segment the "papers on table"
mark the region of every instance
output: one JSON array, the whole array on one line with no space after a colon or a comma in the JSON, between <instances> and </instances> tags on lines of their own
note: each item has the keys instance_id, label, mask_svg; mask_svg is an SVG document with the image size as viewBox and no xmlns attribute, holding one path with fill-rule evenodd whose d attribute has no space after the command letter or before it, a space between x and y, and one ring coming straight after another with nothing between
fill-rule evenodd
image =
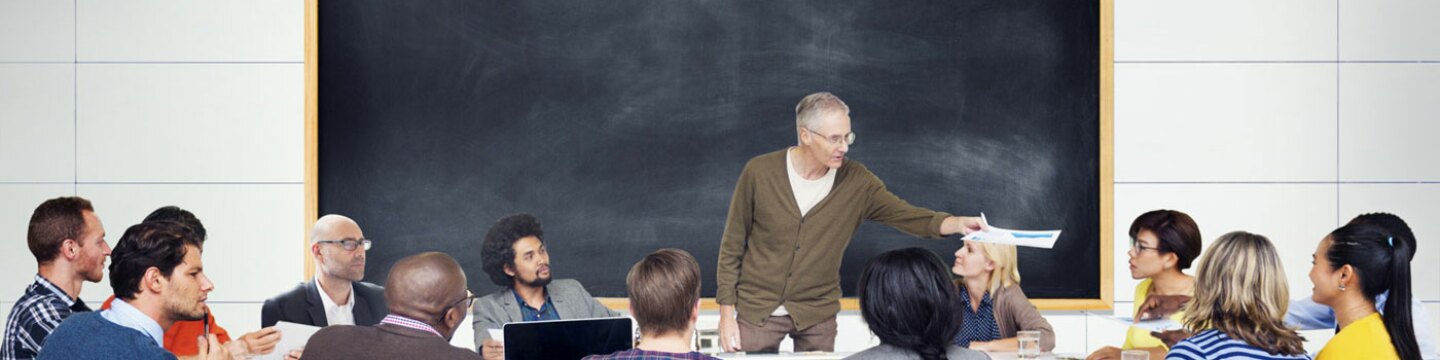
<instances>
[{"instance_id":1,"label":"papers on table","mask_svg":"<svg viewBox=\"0 0 1440 360\"><path fill-rule=\"evenodd\" d=\"M966 235L963 240L995 243L1048 249L1053 247L1062 230L1050 230L1042 231L1005 229L989 225L983 212L980 219L984 225L984 230Z\"/></svg>"},{"instance_id":2,"label":"papers on table","mask_svg":"<svg viewBox=\"0 0 1440 360\"><path fill-rule=\"evenodd\" d=\"M282 321L278 321L275 327L281 334L281 338L272 352L268 354L257 357L255 359L268 360L283 360L289 351L297 349L302 349L307 343L309 338L322 328L313 326Z\"/></svg>"},{"instance_id":3,"label":"papers on table","mask_svg":"<svg viewBox=\"0 0 1440 360\"><path fill-rule=\"evenodd\" d=\"M1183 324L1168 318L1163 318L1138 321L1133 321L1133 317L1127 316L1099 315L1102 317L1117 322L1154 332L1159 332L1169 330L1178 330L1183 329Z\"/></svg>"}]
</instances>

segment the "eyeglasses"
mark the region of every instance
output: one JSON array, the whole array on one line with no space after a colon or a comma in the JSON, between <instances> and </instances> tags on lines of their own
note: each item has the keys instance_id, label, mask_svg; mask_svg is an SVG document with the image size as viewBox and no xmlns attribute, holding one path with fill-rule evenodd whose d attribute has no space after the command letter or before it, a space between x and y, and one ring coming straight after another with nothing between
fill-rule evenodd
<instances>
[{"instance_id":1,"label":"eyeglasses","mask_svg":"<svg viewBox=\"0 0 1440 360\"><path fill-rule=\"evenodd\" d=\"M1131 241L1131 247L1130 252L1137 254L1144 251L1149 250L1153 250L1159 252L1161 251L1159 247L1149 247L1142 244L1137 241Z\"/></svg>"},{"instance_id":2,"label":"eyeglasses","mask_svg":"<svg viewBox=\"0 0 1440 360\"><path fill-rule=\"evenodd\" d=\"M853 145L856 139L854 131L844 135L839 135L827 136L809 128L803 128L806 130L828 141L833 145L839 145L843 142L847 145Z\"/></svg>"},{"instance_id":3,"label":"eyeglasses","mask_svg":"<svg viewBox=\"0 0 1440 360\"><path fill-rule=\"evenodd\" d=\"M322 240L315 242L322 244L340 244L345 251L352 251L358 248L363 247L364 250L369 250L372 245L372 241L364 238L357 240Z\"/></svg>"},{"instance_id":4,"label":"eyeglasses","mask_svg":"<svg viewBox=\"0 0 1440 360\"><path fill-rule=\"evenodd\" d=\"M455 301L448 305L442 313L447 312L452 308L460 308L465 309L468 311L473 302L478 296L472 293L467 290L467 295L464 297ZM464 302L466 304L463 306L457 306Z\"/></svg>"}]
</instances>

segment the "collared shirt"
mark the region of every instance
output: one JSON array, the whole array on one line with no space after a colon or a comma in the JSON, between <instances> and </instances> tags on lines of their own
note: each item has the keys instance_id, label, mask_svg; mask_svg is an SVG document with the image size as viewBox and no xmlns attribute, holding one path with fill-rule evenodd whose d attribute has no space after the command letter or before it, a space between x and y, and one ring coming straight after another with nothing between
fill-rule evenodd
<instances>
[{"instance_id":1,"label":"collared shirt","mask_svg":"<svg viewBox=\"0 0 1440 360\"><path fill-rule=\"evenodd\" d=\"M643 350L639 349L630 349L606 355L592 355L584 357L583 360L720 360L718 358L697 352L679 353L675 353Z\"/></svg>"},{"instance_id":2,"label":"collared shirt","mask_svg":"<svg viewBox=\"0 0 1440 360\"><path fill-rule=\"evenodd\" d=\"M523 321L527 322L531 321L554 320L561 320L554 306L547 291L544 303L541 308L537 309L530 307L520 296L517 291L511 291L515 298L520 309Z\"/></svg>"},{"instance_id":3,"label":"collared shirt","mask_svg":"<svg viewBox=\"0 0 1440 360\"><path fill-rule=\"evenodd\" d=\"M353 310L355 302L353 286L347 289L350 293L347 303L342 305L337 303L330 298L323 285L318 278L315 280L326 313L328 325L355 325Z\"/></svg>"},{"instance_id":4,"label":"collared shirt","mask_svg":"<svg viewBox=\"0 0 1440 360\"><path fill-rule=\"evenodd\" d=\"M384 324L389 324L431 333L442 338L444 337L430 325L414 319L393 314L389 314L379 323Z\"/></svg>"},{"instance_id":5,"label":"collared shirt","mask_svg":"<svg viewBox=\"0 0 1440 360\"><path fill-rule=\"evenodd\" d=\"M994 316L993 302L988 290L984 293L977 310L973 311L967 289L961 288L961 297L964 308L964 317L961 330L954 341L955 345L962 348L968 348L971 342L996 340L1000 338L997 321Z\"/></svg>"},{"instance_id":6,"label":"collared shirt","mask_svg":"<svg viewBox=\"0 0 1440 360\"><path fill-rule=\"evenodd\" d=\"M34 283L30 285L16 303L7 320L4 335L4 342L0 346L0 359L8 360L15 359L32 359L37 357L46 337L56 329L66 318L75 313L92 311L82 300L72 298L48 280L37 274Z\"/></svg>"},{"instance_id":7,"label":"collared shirt","mask_svg":"<svg viewBox=\"0 0 1440 360\"><path fill-rule=\"evenodd\" d=\"M141 332L153 339L158 347L164 347L163 339L165 331L155 320L149 317L136 308L130 305L123 299L118 299L111 304L111 308L100 313L101 317L111 322L124 327L133 329Z\"/></svg>"}]
</instances>

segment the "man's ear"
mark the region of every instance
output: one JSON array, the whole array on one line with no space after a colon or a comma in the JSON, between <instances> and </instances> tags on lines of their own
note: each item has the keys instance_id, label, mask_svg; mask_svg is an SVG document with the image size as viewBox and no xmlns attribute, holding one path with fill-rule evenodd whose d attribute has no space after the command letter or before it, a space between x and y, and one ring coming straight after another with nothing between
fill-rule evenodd
<instances>
[{"instance_id":1,"label":"man's ear","mask_svg":"<svg viewBox=\"0 0 1440 360\"><path fill-rule=\"evenodd\" d=\"M322 262L323 256L322 256L319 243L310 243L310 251L311 255L315 258L317 262Z\"/></svg>"},{"instance_id":2,"label":"man's ear","mask_svg":"<svg viewBox=\"0 0 1440 360\"><path fill-rule=\"evenodd\" d=\"M504 265L503 269L506 274L512 277L513 277L517 276L517 272L514 267L512 263L508 263Z\"/></svg>"},{"instance_id":3,"label":"man's ear","mask_svg":"<svg viewBox=\"0 0 1440 360\"><path fill-rule=\"evenodd\" d=\"M150 292L159 294L163 293L163 289L168 285L169 279L164 276L157 267L152 266L146 269L141 281L141 292L145 292L147 290Z\"/></svg>"},{"instance_id":4,"label":"man's ear","mask_svg":"<svg viewBox=\"0 0 1440 360\"><path fill-rule=\"evenodd\" d=\"M698 321L698 316L701 309L701 300L697 300L695 304L692 309L689 320L693 323Z\"/></svg>"},{"instance_id":5,"label":"man's ear","mask_svg":"<svg viewBox=\"0 0 1440 360\"><path fill-rule=\"evenodd\" d=\"M63 257L69 261L74 261L79 257L80 247L80 242L73 239L64 239L60 245L58 255Z\"/></svg>"}]
</instances>

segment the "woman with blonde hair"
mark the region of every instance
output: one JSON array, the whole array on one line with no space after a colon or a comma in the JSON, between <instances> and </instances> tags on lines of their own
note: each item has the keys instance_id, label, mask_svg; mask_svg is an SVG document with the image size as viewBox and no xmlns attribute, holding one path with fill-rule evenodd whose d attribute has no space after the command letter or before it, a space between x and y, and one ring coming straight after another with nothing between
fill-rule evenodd
<instances>
[{"instance_id":1,"label":"woman with blonde hair","mask_svg":"<svg viewBox=\"0 0 1440 360\"><path fill-rule=\"evenodd\" d=\"M1310 359L1303 349L1304 340L1295 329L1285 325L1284 318L1289 303L1288 284L1277 251L1268 239L1263 236L1238 230L1221 236L1206 250L1199 263L1194 296L1184 309L1183 323L1186 329L1194 335L1175 344L1165 359L1176 360L1243 358L1248 359Z\"/></svg>"},{"instance_id":2,"label":"woman with blonde hair","mask_svg":"<svg viewBox=\"0 0 1440 360\"><path fill-rule=\"evenodd\" d=\"M1020 277L1017 266L1017 251L1014 245L967 241L955 254L956 259L951 271L962 278L955 281L963 307L963 326L954 341L955 345L981 351L1017 351L1019 343L1017 337L1018 331L1039 331L1041 335L1039 343L1041 350L1047 352L1053 350L1055 336L1051 326L1020 288Z\"/></svg>"}]
</instances>

